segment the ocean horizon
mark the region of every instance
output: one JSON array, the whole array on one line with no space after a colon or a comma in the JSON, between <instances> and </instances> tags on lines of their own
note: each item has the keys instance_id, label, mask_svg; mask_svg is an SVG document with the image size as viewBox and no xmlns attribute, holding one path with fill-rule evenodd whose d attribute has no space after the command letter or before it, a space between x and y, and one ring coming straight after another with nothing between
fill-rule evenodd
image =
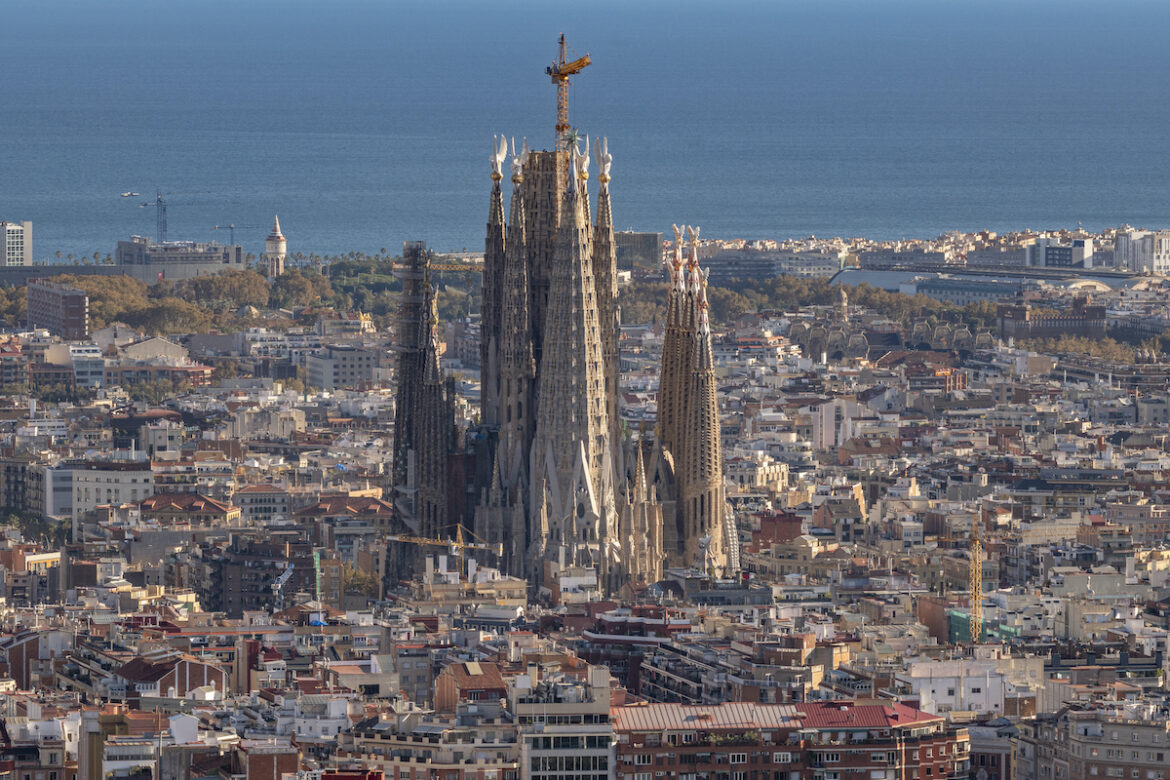
<instances>
[{"instance_id":1,"label":"ocean horizon","mask_svg":"<svg viewBox=\"0 0 1170 780\"><path fill-rule=\"evenodd\" d=\"M590 53L594 63L573 80L570 120L583 134L607 137L614 158L611 187L617 228L668 232L672 222L700 225L707 238L821 237L926 238L950 231L1169 225L1170 113L1166 97L1170 55L1159 39L1170 20L1170 6L1154 3L844 1L552 5L514 2L413 4L350 0L327 5L299 0L46 2L12 0L0 33L0 65L9 78L0 121L0 219L33 221L36 260L111 254L120 238L155 234L154 192L168 200L169 239L228 242L230 223L245 250L259 254L274 213L278 214L291 251L324 254L397 250L405 240L424 240L438 251L482 250L490 186L488 156L496 132L545 148L552 146L556 94L545 73L562 31L576 54Z\"/></svg>"}]
</instances>

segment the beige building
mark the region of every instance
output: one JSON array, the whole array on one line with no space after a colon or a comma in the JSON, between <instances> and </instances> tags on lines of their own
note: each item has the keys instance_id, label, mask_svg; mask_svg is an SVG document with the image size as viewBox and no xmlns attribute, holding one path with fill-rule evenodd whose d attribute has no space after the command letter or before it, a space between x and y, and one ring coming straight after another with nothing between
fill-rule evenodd
<instances>
[{"instance_id":1,"label":"beige building","mask_svg":"<svg viewBox=\"0 0 1170 780\"><path fill-rule=\"evenodd\" d=\"M1020 732L1015 744L1013 760L1016 780L1087 780L1114 778L1129 780L1164 780L1167 771L1166 758L1170 751L1170 720L1156 705L1142 702L1119 704L1112 708L1087 710L1070 709L1019 724Z\"/></svg>"}]
</instances>

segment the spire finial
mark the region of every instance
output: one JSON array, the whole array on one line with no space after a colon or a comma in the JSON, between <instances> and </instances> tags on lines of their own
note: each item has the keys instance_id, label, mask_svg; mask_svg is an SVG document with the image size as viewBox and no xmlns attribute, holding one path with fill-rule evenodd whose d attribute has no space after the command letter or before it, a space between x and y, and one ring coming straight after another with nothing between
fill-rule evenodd
<instances>
[{"instance_id":1,"label":"spire finial","mask_svg":"<svg viewBox=\"0 0 1170 780\"><path fill-rule=\"evenodd\" d=\"M490 158L491 170L491 177L493 181L498 182L502 179L502 165L507 156L507 141L504 135L493 135L493 151Z\"/></svg>"},{"instance_id":2,"label":"spire finial","mask_svg":"<svg viewBox=\"0 0 1170 780\"><path fill-rule=\"evenodd\" d=\"M526 138L523 138L521 152L517 154L514 136L511 143L512 153L512 182L519 184L523 179L523 168L527 163L530 152Z\"/></svg>"},{"instance_id":3,"label":"spire finial","mask_svg":"<svg viewBox=\"0 0 1170 780\"><path fill-rule=\"evenodd\" d=\"M576 144L572 143L570 146L570 157L568 169L567 184L568 192L575 193L577 182L577 173L579 150Z\"/></svg>"},{"instance_id":4,"label":"spire finial","mask_svg":"<svg viewBox=\"0 0 1170 780\"><path fill-rule=\"evenodd\" d=\"M589 148L589 137L585 136L584 151L577 151L575 141L574 143L575 159L576 171L579 182L584 182L588 180L589 176L588 168L590 163Z\"/></svg>"},{"instance_id":5,"label":"spire finial","mask_svg":"<svg viewBox=\"0 0 1170 780\"><path fill-rule=\"evenodd\" d=\"M599 169L598 177L598 181L603 184L608 183L610 179L610 169L612 162L612 157L608 151L608 143L607 138L603 138L594 140L594 156L597 160Z\"/></svg>"}]
</instances>

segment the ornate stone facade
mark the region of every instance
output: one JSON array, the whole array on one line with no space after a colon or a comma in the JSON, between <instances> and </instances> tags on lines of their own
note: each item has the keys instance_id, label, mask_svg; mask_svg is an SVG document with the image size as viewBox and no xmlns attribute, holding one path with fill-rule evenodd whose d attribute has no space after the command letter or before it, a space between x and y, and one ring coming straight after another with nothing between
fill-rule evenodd
<instances>
[{"instance_id":1,"label":"ornate stone facade","mask_svg":"<svg viewBox=\"0 0 1170 780\"><path fill-rule=\"evenodd\" d=\"M394 451L392 474L395 508L400 530L429 538L445 538L455 536L448 514L448 461L457 444L454 420L453 390L443 376L439 360L438 322L434 289L430 282L428 269L430 254L422 242L405 242L404 262L397 272L403 283L397 314L395 348L398 353Z\"/></svg>"},{"instance_id":2,"label":"ornate stone facade","mask_svg":"<svg viewBox=\"0 0 1170 780\"><path fill-rule=\"evenodd\" d=\"M684 247L683 231L675 227L674 255L666 262L670 282L658 401L658 425L659 445L655 457L653 484L662 501L663 526L662 544L667 566L695 566L721 573L737 568L738 540L734 520L724 500L720 430L716 397L716 386L706 290L707 277L698 264L698 230L691 229Z\"/></svg>"},{"instance_id":3,"label":"ornate stone facade","mask_svg":"<svg viewBox=\"0 0 1170 780\"><path fill-rule=\"evenodd\" d=\"M596 224L590 220L587 152L517 152L513 143L513 183L508 224L504 224L499 168L494 165L485 254L485 275L499 290L498 306L485 306L482 333L485 371L482 397L483 455L491 460L490 483L483 489L475 517L478 534L504 548L504 567L511 573L545 584L560 572L576 568L595 569L604 588L613 590L630 581L652 582L661 577L660 506L648 485L641 451L636 458L624 458L618 418L619 322L616 281L616 252L609 195L609 149L596 146L600 169Z\"/></svg>"}]
</instances>

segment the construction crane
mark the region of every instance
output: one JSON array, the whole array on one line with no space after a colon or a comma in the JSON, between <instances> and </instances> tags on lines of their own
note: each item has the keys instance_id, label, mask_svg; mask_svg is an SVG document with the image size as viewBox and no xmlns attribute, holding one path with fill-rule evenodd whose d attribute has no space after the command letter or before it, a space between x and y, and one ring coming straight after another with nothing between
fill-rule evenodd
<instances>
[{"instance_id":1,"label":"construction crane","mask_svg":"<svg viewBox=\"0 0 1170 780\"><path fill-rule=\"evenodd\" d=\"M492 544L482 541L466 541L464 537L465 527L461 524L456 524L456 534L454 539L444 539L405 535L387 535L387 540L426 546L447 547L453 551L459 560L459 571L462 571L462 558L465 550L483 550L501 557L503 550L502 544ZM469 536L476 537L469 529L467 532Z\"/></svg>"},{"instance_id":2,"label":"construction crane","mask_svg":"<svg viewBox=\"0 0 1170 780\"><path fill-rule=\"evenodd\" d=\"M294 565L290 563L280 576L270 584L272 590L274 595L278 613L284 609L284 588L293 574L294 569Z\"/></svg>"},{"instance_id":3,"label":"construction crane","mask_svg":"<svg viewBox=\"0 0 1170 780\"><path fill-rule=\"evenodd\" d=\"M578 73L592 63L588 53L581 57L572 61L566 61L566 48L565 37L562 33L559 40L559 57L546 70L557 90L556 150L561 151L568 151L570 142L569 133L569 77Z\"/></svg>"},{"instance_id":4,"label":"construction crane","mask_svg":"<svg viewBox=\"0 0 1170 780\"><path fill-rule=\"evenodd\" d=\"M426 272L456 272L464 274L466 290L468 297L468 306L470 311L472 284L472 276L476 273L483 273L483 260L466 263L440 263L428 262L425 266ZM409 267L401 263L394 263L395 267L405 269Z\"/></svg>"},{"instance_id":5,"label":"construction crane","mask_svg":"<svg viewBox=\"0 0 1170 780\"><path fill-rule=\"evenodd\" d=\"M164 198L164 194L168 196L197 194L201 195L210 193L202 192L185 192L179 193L173 192L163 193L156 190L156 198L154 202L148 201L142 202L138 204L140 208L147 208L154 205L156 212L156 222L157 242L161 244L167 242L167 203ZM135 195L138 193L123 193L123 197Z\"/></svg>"},{"instance_id":6,"label":"construction crane","mask_svg":"<svg viewBox=\"0 0 1170 780\"><path fill-rule=\"evenodd\" d=\"M969 630L971 641L974 644L981 642L983 627L983 575L982 570L983 548L979 524L982 510L973 514L970 540L969 587L971 602L969 613Z\"/></svg>"},{"instance_id":7,"label":"construction crane","mask_svg":"<svg viewBox=\"0 0 1170 780\"><path fill-rule=\"evenodd\" d=\"M252 225L244 225L229 224L225 225L216 225L211 228L211 231L215 231L223 229L229 229L229 241L231 245L235 245L234 236L234 230L238 228L241 229L261 229L260 226Z\"/></svg>"},{"instance_id":8,"label":"construction crane","mask_svg":"<svg viewBox=\"0 0 1170 780\"><path fill-rule=\"evenodd\" d=\"M146 208L154 204L156 210L156 223L157 239L158 243L165 243L167 239L167 206L165 201L161 192L157 192L155 202L143 202L139 204L139 208Z\"/></svg>"}]
</instances>

